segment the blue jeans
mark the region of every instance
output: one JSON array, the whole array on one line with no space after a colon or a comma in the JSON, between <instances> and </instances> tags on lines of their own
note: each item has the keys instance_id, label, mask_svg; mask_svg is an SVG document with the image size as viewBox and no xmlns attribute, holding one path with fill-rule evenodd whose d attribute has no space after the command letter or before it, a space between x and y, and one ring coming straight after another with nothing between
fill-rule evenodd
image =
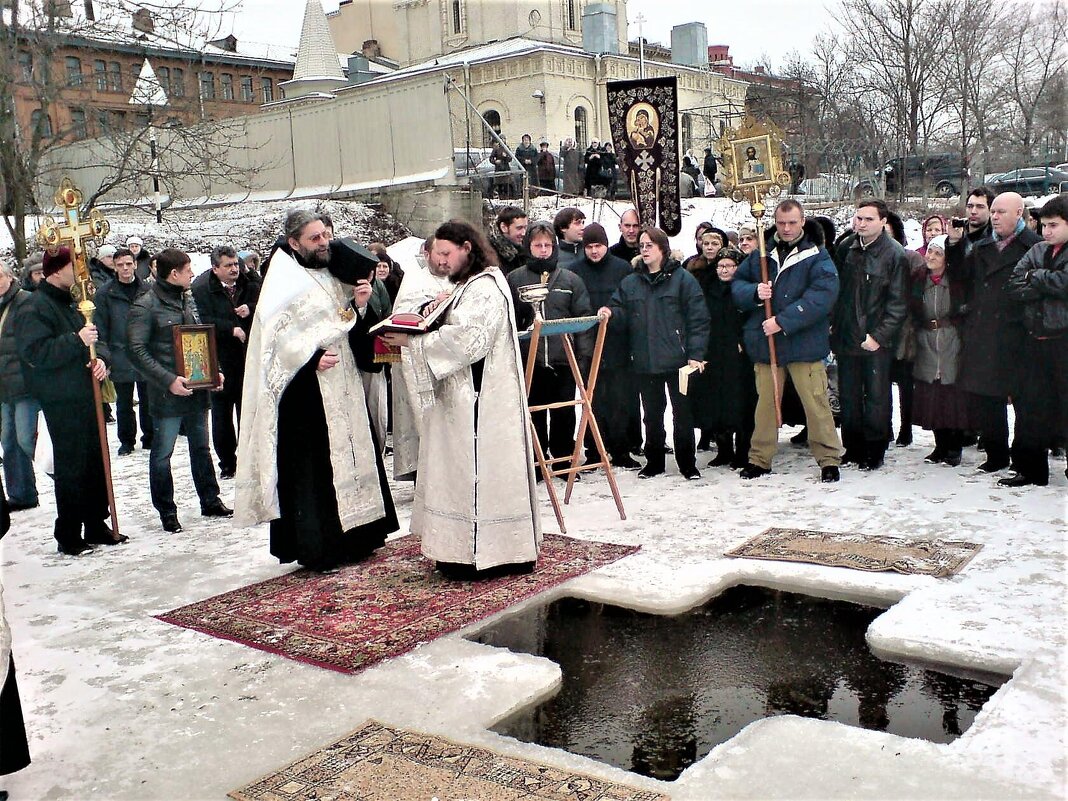
<instances>
[{"instance_id":1,"label":"blue jeans","mask_svg":"<svg viewBox=\"0 0 1068 801\"><path fill-rule=\"evenodd\" d=\"M150 488L153 505L162 518L176 515L177 509L173 499L173 481L171 469L171 458L178 435L183 422L188 445L193 481L203 509L219 500L219 490L208 442L207 421L208 415L206 410L182 416L164 417L153 416L153 436L150 455Z\"/></svg>"},{"instance_id":2,"label":"blue jeans","mask_svg":"<svg viewBox=\"0 0 1068 801\"><path fill-rule=\"evenodd\" d=\"M33 457L36 444L40 407L36 400L27 397L12 402L0 404L0 446L3 450L4 479L9 501L14 504L33 506L39 502L33 465Z\"/></svg>"}]
</instances>

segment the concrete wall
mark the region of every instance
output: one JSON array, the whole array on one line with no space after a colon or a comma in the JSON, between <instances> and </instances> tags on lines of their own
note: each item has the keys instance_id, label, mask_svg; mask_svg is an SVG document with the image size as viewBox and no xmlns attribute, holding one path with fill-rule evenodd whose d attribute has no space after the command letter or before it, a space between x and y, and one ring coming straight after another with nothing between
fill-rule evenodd
<instances>
[{"instance_id":1,"label":"concrete wall","mask_svg":"<svg viewBox=\"0 0 1068 801\"><path fill-rule=\"evenodd\" d=\"M455 183L447 108L440 75L424 75L404 82L356 87L340 92L336 98L321 99L311 98L276 104L257 116L225 121L223 129L205 129L199 140L212 139L214 144L199 151L196 143L187 145L166 129L159 130L161 160L175 177L165 182L162 191L181 203L196 204L234 202L246 199L267 200L353 196L392 186ZM114 159L107 158L103 143L92 141L53 150L43 172L68 174L88 195L114 173ZM127 202L148 195L147 179L140 184L130 181L104 197L103 202ZM428 120L439 120L442 124L428 124Z\"/></svg>"},{"instance_id":2,"label":"concrete wall","mask_svg":"<svg viewBox=\"0 0 1068 801\"><path fill-rule=\"evenodd\" d=\"M477 227L483 226L483 206L481 194L476 190L453 186L437 186L418 189L397 189L381 191L378 198L386 210L399 222L407 226L417 237L429 237L439 225L451 219L461 219Z\"/></svg>"}]
</instances>

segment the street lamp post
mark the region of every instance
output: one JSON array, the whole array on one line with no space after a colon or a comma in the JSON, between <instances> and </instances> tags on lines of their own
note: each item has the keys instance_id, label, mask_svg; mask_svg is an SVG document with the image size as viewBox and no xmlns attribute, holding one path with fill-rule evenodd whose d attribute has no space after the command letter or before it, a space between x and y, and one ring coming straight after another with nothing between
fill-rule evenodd
<instances>
[{"instance_id":1,"label":"street lamp post","mask_svg":"<svg viewBox=\"0 0 1068 801\"><path fill-rule=\"evenodd\" d=\"M130 105L141 105L147 108L150 152L150 169L152 177L154 210L157 223L162 223L162 202L160 188L160 168L157 136L153 118L153 108L168 106L168 98L146 57L129 101Z\"/></svg>"}]
</instances>

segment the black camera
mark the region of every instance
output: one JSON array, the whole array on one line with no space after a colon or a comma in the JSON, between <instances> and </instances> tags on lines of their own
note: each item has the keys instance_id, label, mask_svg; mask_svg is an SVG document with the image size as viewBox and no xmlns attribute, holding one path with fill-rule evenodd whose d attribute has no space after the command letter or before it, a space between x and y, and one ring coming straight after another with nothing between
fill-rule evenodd
<instances>
[{"instance_id":1,"label":"black camera","mask_svg":"<svg viewBox=\"0 0 1068 801\"><path fill-rule=\"evenodd\" d=\"M957 218L955 217L951 219L951 223L952 227L957 228L963 229L966 225L966 219L962 218Z\"/></svg>"}]
</instances>

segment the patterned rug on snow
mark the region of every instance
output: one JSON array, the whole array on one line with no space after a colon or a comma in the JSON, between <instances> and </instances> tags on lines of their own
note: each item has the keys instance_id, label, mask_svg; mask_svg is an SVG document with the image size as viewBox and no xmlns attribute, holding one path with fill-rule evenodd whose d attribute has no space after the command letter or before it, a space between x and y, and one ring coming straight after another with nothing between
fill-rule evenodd
<instances>
[{"instance_id":1,"label":"patterned rug on snow","mask_svg":"<svg viewBox=\"0 0 1068 801\"><path fill-rule=\"evenodd\" d=\"M612 783L586 775L496 753L490 750L369 721L356 731L329 746L227 795L237 801L304 801L308 799L349 799L353 801L471 801L669 801L668 796Z\"/></svg>"},{"instance_id":2,"label":"patterned rug on snow","mask_svg":"<svg viewBox=\"0 0 1068 801\"><path fill-rule=\"evenodd\" d=\"M354 673L489 616L567 580L632 554L639 547L584 541L546 533L535 573L519 576L507 576L476 582L445 580L421 554L418 537L408 536L389 542L366 561L326 574L300 570L226 593L156 616L160 620L339 672Z\"/></svg>"},{"instance_id":3,"label":"patterned rug on snow","mask_svg":"<svg viewBox=\"0 0 1068 801\"><path fill-rule=\"evenodd\" d=\"M928 540L856 533L835 533L801 529L770 528L740 546L729 551L724 555L736 557L800 562L870 571L892 571L907 574L947 577L957 574L981 549L983 545L962 541Z\"/></svg>"}]
</instances>

